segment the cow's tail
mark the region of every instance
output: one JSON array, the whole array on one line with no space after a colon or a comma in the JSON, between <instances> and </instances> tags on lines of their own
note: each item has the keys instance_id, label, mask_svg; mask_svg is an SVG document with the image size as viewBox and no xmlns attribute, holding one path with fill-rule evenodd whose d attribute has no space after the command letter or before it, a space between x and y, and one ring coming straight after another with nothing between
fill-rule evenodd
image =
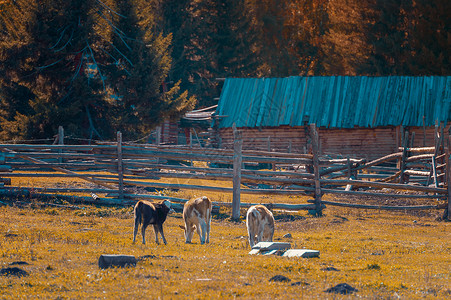
<instances>
[{"instance_id":1,"label":"cow's tail","mask_svg":"<svg viewBox=\"0 0 451 300\"><path fill-rule=\"evenodd\" d=\"M142 222L142 217L143 203L139 201L135 207L134 211L135 219L135 227L139 226Z\"/></svg>"},{"instance_id":2,"label":"cow's tail","mask_svg":"<svg viewBox=\"0 0 451 300\"><path fill-rule=\"evenodd\" d=\"M134 222L133 239L133 243L135 243L136 237L138 230L139 227L142 222L142 216L143 204L142 202L138 202L135 206L134 211Z\"/></svg>"}]
</instances>

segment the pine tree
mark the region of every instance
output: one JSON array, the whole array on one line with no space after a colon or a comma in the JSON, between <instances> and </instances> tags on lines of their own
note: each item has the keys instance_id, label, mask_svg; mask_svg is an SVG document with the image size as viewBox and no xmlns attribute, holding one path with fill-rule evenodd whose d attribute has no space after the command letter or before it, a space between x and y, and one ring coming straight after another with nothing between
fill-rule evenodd
<instances>
[{"instance_id":1,"label":"pine tree","mask_svg":"<svg viewBox=\"0 0 451 300\"><path fill-rule=\"evenodd\" d=\"M451 70L450 54L451 44L450 32L451 24L451 20L449 13L451 10L451 1L445 0L419 0L414 2L410 17L410 26L408 32L408 38L410 49L410 54L406 62L409 75L451 75Z\"/></svg>"},{"instance_id":2,"label":"pine tree","mask_svg":"<svg viewBox=\"0 0 451 300\"><path fill-rule=\"evenodd\" d=\"M383 75L410 75L406 66L406 62L411 53L408 37L408 32L410 25L409 16L412 9L412 1L408 0L401 1L397 0L375 0L369 2L366 17L369 21L362 30L366 38L366 42L369 46L371 51L366 62L357 67L358 74Z\"/></svg>"},{"instance_id":3,"label":"pine tree","mask_svg":"<svg viewBox=\"0 0 451 300\"><path fill-rule=\"evenodd\" d=\"M93 32L94 24L98 24L94 18L99 4L95 1L78 1L48 0L44 1L13 1L0 13L4 29L1 33L0 56L0 91L1 95L0 112L1 137L4 139L23 138L31 139L52 137L60 125L64 126L68 132L78 135L86 132L90 125L85 115L90 106L97 108L97 117L102 118L103 101L99 92L102 85L99 78L90 78L86 66L94 62L93 45L101 41L100 32ZM103 34L108 37L108 28Z\"/></svg>"},{"instance_id":4,"label":"pine tree","mask_svg":"<svg viewBox=\"0 0 451 300\"><path fill-rule=\"evenodd\" d=\"M164 35L158 31L158 27L155 19L159 10L154 4L147 1L129 0L131 1L117 1L117 14L112 20L114 30L112 40L112 44L108 51L115 63L108 65L106 76L111 87L110 100L116 112L115 127L126 133L130 138L134 138L133 133L145 133L156 124L160 123L163 119L178 116L194 106L196 100L194 97L188 98L187 92L180 93L180 82L176 82L169 89L166 81L172 62L170 55L171 34Z\"/></svg>"},{"instance_id":5,"label":"pine tree","mask_svg":"<svg viewBox=\"0 0 451 300\"><path fill-rule=\"evenodd\" d=\"M171 116L180 114L193 105L194 98L189 99L186 92L181 92L177 85L166 93L159 90L170 67L169 50L170 38L159 35L155 28L155 6L143 1L127 1L129 16L120 15L118 7L126 12L122 1L106 0L102 1L60 0L31 1L18 0L8 2L0 12L1 21L0 44L0 139L25 138L47 138L53 136L60 125L64 126L67 133L77 136L104 138L114 138L116 130L123 130L125 134L138 134L146 132L166 115Z\"/></svg>"}]
</instances>

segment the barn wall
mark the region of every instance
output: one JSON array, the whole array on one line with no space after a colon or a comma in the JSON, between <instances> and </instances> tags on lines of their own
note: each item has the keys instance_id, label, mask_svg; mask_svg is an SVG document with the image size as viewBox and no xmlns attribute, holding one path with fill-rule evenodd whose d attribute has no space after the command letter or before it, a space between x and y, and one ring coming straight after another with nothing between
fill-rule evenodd
<instances>
[{"instance_id":1,"label":"barn wall","mask_svg":"<svg viewBox=\"0 0 451 300\"><path fill-rule=\"evenodd\" d=\"M296 153L304 153L307 151L306 144L306 131L304 127L299 127L279 126L281 127L260 128L262 129L254 128L240 128L243 138L243 149L247 149L267 151L269 150L279 152L290 152L290 146L291 148L291 152ZM220 146L224 148L233 148L233 133L232 128L222 128L219 130L220 142Z\"/></svg>"},{"instance_id":2,"label":"barn wall","mask_svg":"<svg viewBox=\"0 0 451 300\"><path fill-rule=\"evenodd\" d=\"M385 128L375 128L371 129L367 128L351 129L333 129L319 128L320 150L322 154L332 155L332 157L355 157L372 159L393 153L396 148L396 127L389 127Z\"/></svg>"},{"instance_id":3,"label":"barn wall","mask_svg":"<svg viewBox=\"0 0 451 300\"><path fill-rule=\"evenodd\" d=\"M396 152L398 147L402 145L402 140L401 127L389 127L341 129L319 128L320 148L321 154L330 155L332 157L354 157L370 159L375 159ZM308 132L306 127L298 127L280 126L282 127L250 128L239 128L243 136L243 149L248 150L268 150L280 152L308 153ZM434 145L434 127L429 127L425 129L421 127L411 127L407 129L411 134L415 131L414 144L415 147L423 147L423 145L430 147ZM221 128L219 132L221 147L228 148L233 148L233 132L231 128ZM444 130L446 136L450 127L449 123Z\"/></svg>"}]
</instances>

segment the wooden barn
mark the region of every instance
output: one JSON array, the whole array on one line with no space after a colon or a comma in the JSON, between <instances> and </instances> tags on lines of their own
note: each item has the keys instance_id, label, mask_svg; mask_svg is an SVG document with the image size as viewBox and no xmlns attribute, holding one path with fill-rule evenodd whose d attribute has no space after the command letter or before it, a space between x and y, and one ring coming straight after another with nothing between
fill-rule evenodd
<instances>
[{"instance_id":1,"label":"wooden barn","mask_svg":"<svg viewBox=\"0 0 451 300\"><path fill-rule=\"evenodd\" d=\"M409 134L410 146L434 146L435 132L448 135L451 122L451 76L410 77L406 76L372 77L354 76L257 78L231 78L225 80L214 119L212 141L215 146L223 148L231 148L233 143L233 123L243 134L243 149L266 150L282 152L307 153L309 146L309 124L314 123L319 128L320 152L333 157L360 157L372 159L395 152L401 146L406 130Z\"/></svg>"}]
</instances>

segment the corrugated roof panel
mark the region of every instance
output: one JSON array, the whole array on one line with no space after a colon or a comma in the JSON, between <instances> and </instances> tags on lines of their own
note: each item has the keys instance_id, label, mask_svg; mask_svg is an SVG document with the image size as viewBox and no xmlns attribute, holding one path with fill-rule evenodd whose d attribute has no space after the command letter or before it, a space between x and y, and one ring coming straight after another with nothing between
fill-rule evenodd
<instances>
[{"instance_id":1,"label":"corrugated roof panel","mask_svg":"<svg viewBox=\"0 0 451 300\"><path fill-rule=\"evenodd\" d=\"M410 76L366 77L333 76L329 77L299 77L277 78L249 78L245 79L237 78L226 79L221 94L216 114L229 117L220 119L220 127L231 127L235 121L237 127L279 126L283 125L302 126L308 123L315 123L319 126L336 128L369 127L393 125L416 126L423 126L423 116L427 126L435 125L435 120L449 122L451 117L451 76L416 77Z\"/></svg>"}]
</instances>

